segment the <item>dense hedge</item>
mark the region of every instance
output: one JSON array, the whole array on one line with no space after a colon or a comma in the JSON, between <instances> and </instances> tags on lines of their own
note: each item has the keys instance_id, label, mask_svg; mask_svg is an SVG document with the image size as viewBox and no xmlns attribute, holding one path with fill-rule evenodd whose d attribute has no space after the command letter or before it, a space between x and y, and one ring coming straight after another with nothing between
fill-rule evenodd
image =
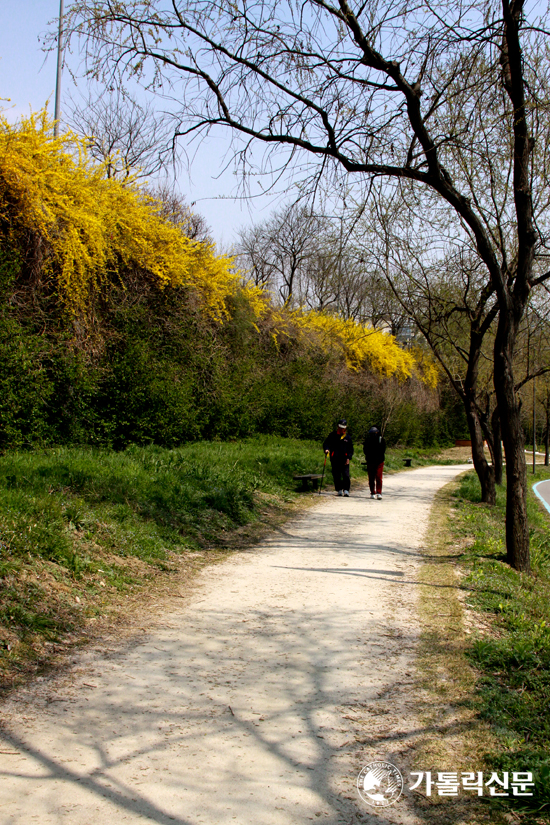
<instances>
[{"instance_id":1,"label":"dense hedge","mask_svg":"<svg viewBox=\"0 0 550 825\"><path fill-rule=\"evenodd\" d=\"M451 396L442 395L442 402L415 377L401 382L347 369L340 352L327 353L308 345L298 336L277 340L268 327L258 330L256 319L243 294L233 297L228 318L223 324L206 317L194 304L192 294L182 287L160 289L145 277L112 289L107 299L97 303L94 330L76 347L73 332L61 313L52 312L51 298L34 289L30 300L16 252L0 252L1 313L0 318L0 447L7 448L57 443L108 445L120 449L131 443L171 446L198 439L232 439L258 432L321 439L339 416L345 415L357 439L372 422L388 419L388 441L422 445L447 443L462 425Z\"/></svg>"}]
</instances>

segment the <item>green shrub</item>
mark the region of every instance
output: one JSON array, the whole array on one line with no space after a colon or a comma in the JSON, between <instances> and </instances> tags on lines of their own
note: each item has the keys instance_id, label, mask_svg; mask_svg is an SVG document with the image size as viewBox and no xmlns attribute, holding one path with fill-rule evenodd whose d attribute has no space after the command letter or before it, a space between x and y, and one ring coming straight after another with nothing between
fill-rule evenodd
<instances>
[{"instance_id":1,"label":"green shrub","mask_svg":"<svg viewBox=\"0 0 550 825\"><path fill-rule=\"evenodd\" d=\"M386 440L414 445L439 445L448 439L439 410L425 411L412 380L401 385L367 374L356 374L347 369L341 357L316 350L297 337L276 342L269 327L259 331L243 296L235 298L223 325L200 314L186 288L157 289L143 276L125 274L125 286L113 287L109 299L95 302L95 329L82 339L77 320L61 315L54 298L27 284L15 303L11 298L24 281L16 254L6 252L0 256L0 290L4 299L0 320L0 448L53 444L111 446L121 451L131 444L173 447L195 440L241 438L260 433L271 433L287 437L323 439L339 418L345 416L356 442L361 442L371 423L385 421L391 411Z\"/></svg>"}]
</instances>

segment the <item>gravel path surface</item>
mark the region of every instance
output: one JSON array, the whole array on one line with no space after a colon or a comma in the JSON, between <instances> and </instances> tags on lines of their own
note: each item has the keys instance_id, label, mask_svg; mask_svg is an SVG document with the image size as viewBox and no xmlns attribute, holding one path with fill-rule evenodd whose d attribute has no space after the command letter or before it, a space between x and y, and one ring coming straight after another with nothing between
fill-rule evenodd
<instances>
[{"instance_id":1,"label":"gravel path surface","mask_svg":"<svg viewBox=\"0 0 550 825\"><path fill-rule=\"evenodd\" d=\"M273 534L261 546L205 570L190 600L164 617L163 624L141 638L106 651L81 653L68 674L39 682L15 694L4 706L0 743L0 822L4 825L102 825L106 823L155 823L183 825L300 825L311 821L325 823L418 822L407 800L387 809L371 809L357 797L356 777L365 760L395 758L397 733L410 729L414 719L392 720L380 715L380 702L392 691L399 693L400 716L405 718L418 629L414 614L420 553L434 492L467 467L427 467L385 478L383 501L371 501L366 488L345 499L323 493L317 506ZM365 730L371 731L375 752L365 740Z\"/></svg>"}]
</instances>

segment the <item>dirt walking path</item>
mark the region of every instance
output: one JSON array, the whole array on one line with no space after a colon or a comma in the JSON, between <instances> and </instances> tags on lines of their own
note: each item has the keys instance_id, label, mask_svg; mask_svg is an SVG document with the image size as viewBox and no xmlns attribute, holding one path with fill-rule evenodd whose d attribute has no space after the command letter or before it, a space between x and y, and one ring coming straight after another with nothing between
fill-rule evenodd
<instances>
[{"instance_id":1,"label":"dirt walking path","mask_svg":"<svg viewBox=\"0 0 550 825\"><path fill-rule=\"evenodd\" d=\"M195 593L148 634L107 651L81 653L68 674L45 680L15 694L4 706L0 745L0 822L4 825L103 825L109 823L159 823L163 825L300 825L311 821L323 823L418 822L407 799L390 808L371 809L357 797L356 777L366 758L396 759L395 727L400 721L378 714L380 703L391 690L400 694L400 713L406 715L407 685L411 685L418 626L415 618L416 574L433 494L466 467L426 467L385 478L384 501L371 501L366 488L346 499L324 494L313 509L275 533L259 547L204 570ZM365 730L376 733L376 753L365 746Z\"/></svg>"}]
</instances>

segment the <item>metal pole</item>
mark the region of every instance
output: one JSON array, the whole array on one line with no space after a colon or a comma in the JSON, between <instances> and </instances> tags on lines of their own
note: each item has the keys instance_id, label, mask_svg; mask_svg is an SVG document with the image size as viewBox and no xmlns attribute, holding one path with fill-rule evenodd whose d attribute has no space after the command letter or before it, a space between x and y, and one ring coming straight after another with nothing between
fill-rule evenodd
<instances>
[{"instance_id":1,"label":"metal pole","mask_svg":"<svg viewBox=\"0 0 550 825\"><path fill-rule=\"evenodd\" d=\"M537 458L536 452L537 446L537 436L535 428L537 423L536 412L536 402L535 383L537 379L533 377L533 475L535 475L535 466Z\"/></svg>"},{"instance_id":2,"label":"metal pole","mask_svg":"<svg viewBox=\"0 0 550 825\"><path fill-rule=\"evenodd\" d=\"M342 267L342 257L343 251L342 247L343 243L343 214L340 218L340 229L339 248L338 271L338 280L337 303L337 314L341 313L340 312L340 299L341 289Z\"/></svg>"},{"instance_id":3,"label":"metal pole","mask_svg":"<svg viewBox=\"0 0 550 825\"><path fill-rule=\"evenodd\" d=\"M54 128L54 137L57 137L59 132L60 107L61 89L61 83L63 56L62 42L63 30L64 4L64 0L60 0L59 14L58 35L57 62L56 87L55 95Z\"/></svg>"}]
</instances>

